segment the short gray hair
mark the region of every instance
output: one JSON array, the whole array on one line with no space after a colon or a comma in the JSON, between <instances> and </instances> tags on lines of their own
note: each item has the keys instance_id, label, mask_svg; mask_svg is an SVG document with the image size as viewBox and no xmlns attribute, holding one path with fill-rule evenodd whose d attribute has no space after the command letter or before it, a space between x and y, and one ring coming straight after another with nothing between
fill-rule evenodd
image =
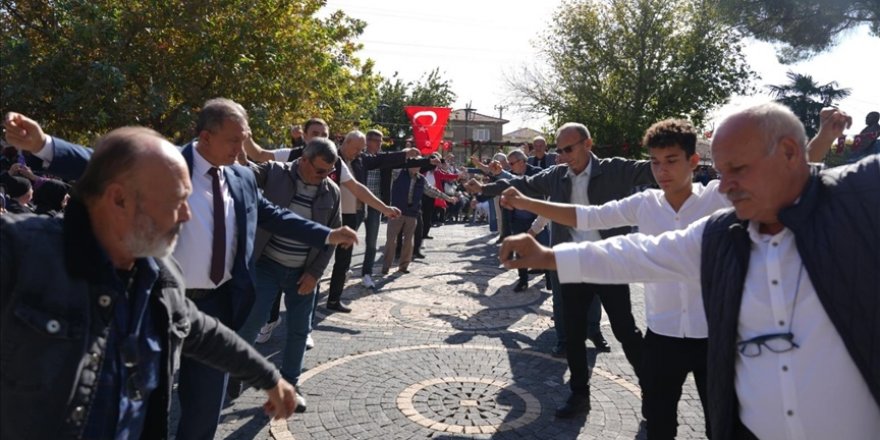
<instances>
[{"instance_id":1,"label":"short gray hair","mask_svg":"<svg viewBox=\"0 0 880 440\"><path fill-rule=\"evenodd\" d=\"M523 161L527 160L527 157L523 151L519 150L514 150L507 154L507 157L509 162L511 158L516 158Z\"/></svg>"},{"instance_id":2,"label":"short gray hair","mask_svg":"<svg viewBox=\"0 0 880 440\"><path fill-rule=\"evenodd\" d=\"M303 150L302 157L310 161L317 157L321 157L321 159L330 164L332 164L336 162L338 158L338 152L335 143L327 138L317 137L311 139L306 145Z\"/></svg>"},{"instance_id":3,"label":"short gray hair","mask_svg":"<svg viewBox=\"0 0 880 440\"><path fill-rule=\"evenodd\" d=\"M343 141L343 145L353 140L358 139L362 139L366 142L366 137L364 133L358 130L353 130L346 134L346 135Z\"/></svg>"},{"instance_id":4,"label":"short gray hair","mask_svg":"<svg viewBox=\"0 0 880 440\"><path fill-rule=\"evenodd\" d=\"M559 127L556 132L556 138L558 139L562 132L566 130L573 129L583 138L587 139L591 139L590 133L586 125L580 123L572 122L568 122Z\"/></svg>"},{"instance_id":5,"label":"short gray hair","mask_svg":"<svg viewBox=\"0 0 880 440\"><path fill-rule=\"evenodd\" d=\"M498 161L506 160L507 158L507 157L504 153L498 152L500 153L496 153L493 157L493 160Z\"/></svg>"},{"instance_id":6,"label":"short gray hair","mask_svg":"<svg viewBox=\"0 0 880 440\"><path fill-rule=\"evenodd\" d=\"M200 133L204 130L211 131L221 127L226 120L233 120L247 126L248 122L248 116L246 111L243 106L232 100L220 97L211 99L205 102L202 109L199 113L196 128L196 134Z\"/></svg>"},{"instance_id":7,"label":"short gray hair","mask_svg":"<svg viewBox=\"0 0 880 440\"><path fill-rule=\"evenodd\" d=\"M532 140L532 144L534 144L536 142L541 141L545 143L546 145L546 139L542 136L535 136Z\"/></svg>"},{"instance_id":8,"label":"short gray hair","mask_svg":"<svg viewBox=\"0 0 880 440\"><path fill-rule=\"evenodd\" d=\"M772 153L780 139L791 136L805 151L807 142L807 135L803 124L793 112L786 106L773 102L768 102L747 108L737 113L737 115L742 115L756 121L759 129L764 136L768 154Z\"/></svg>"}]
</instances>

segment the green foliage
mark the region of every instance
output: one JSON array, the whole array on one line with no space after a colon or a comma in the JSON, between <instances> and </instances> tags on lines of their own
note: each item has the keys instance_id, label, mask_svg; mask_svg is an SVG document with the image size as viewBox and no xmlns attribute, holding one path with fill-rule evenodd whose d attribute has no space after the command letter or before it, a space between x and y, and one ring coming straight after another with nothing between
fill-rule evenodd
<instances>
[{"instance_id":1,"label":"green foliage","mask_svg":"<svg viewBox=\"0 0 880 440\"><path fill-rule=\"evenodd\" d=\"M873 35L880 36L880 0L856 0L852 1L830 0L719 0L720 5L728 22L738 26L758 39L781 44L778 54L780 61L790 63L808 58L833 46L841 33L854 27L868 25Z\"/></svg>"},{"instance_id":2,"label":"green foliage","mask_svg":"<svg viewBox=\"0 0 880 440\"><path fill-rule=\"evenodd\" d=\"M456 96L452 89L450 80L442 78L439 72L439 67L425 74L416 82L403 82L396 73L390 78L384 78L378 90L378 103L372 117L373 123L386 134L394 138L404 138L412 135L410 122L405 112L404 107L412 105L421 106L428 106L449 107L454 101Z\"/></svg>"},{"instance_id":3,"label":"green foliage","mask_svg":"<svg viewBox=\"0 0 880 440\"><path fill-rule=\"evenodd\" d=\"M812 138L818 131L820 120L820 112L823 107L830 105L834 105L835 101L845 98L851 94L850 88L838 89L836 81L820 85L809 75L802 75L790 71L786 74L790 81L788 84L767 86L771 94L775 97L775 101L788 107L794 112L805 126L808 137Z\"/></svg>"},{"instance_id":4,"label":"green foliage","mask_svg":"<svg viewBox=\"0 0 880 440\"><path fill-rule=\"evenodd\" d=\"M527 112L549 114L556 124L571 121L586 123L599 144L637 145L645 129L655 121L670 117L684 117L699 126L716 106L725 103L732 94L747 92L753 75L746 63L739 34L727 26L721 25L718 13L711 2L698 0L568 0L563 2L538 46L546 59L545 67L526 68L517 76L508 80L516 99L512 104ZM620 153L637 154L635 149L621 148Z\"/></svg>"},{"instance_id":5,"label":"green foliage","mask_svg":"<svg viewBox=\"0 0 880 440\"><path fill-rule=\"evenodd\" d=\"M379 77L372 72L372 61L362 62L353 55L360 47L356 40L366 24L338 11L324 20L313 16L325 3L321 0L263 0L256 2L240 0L0 0L0 31L4 36L0 52L0 78L3 108L28 114L43 122L48 130L78 141L89 141L95 136L122 125L144 124L179 142L192 138L195 115L205 100L219 95L233 99L248 108L255 136L263 142L273 143L283 141L288 125L315 116L324 117L337 130L343 130L367 119L362 109L374 107Z\"/></svg>"}]
</instances>

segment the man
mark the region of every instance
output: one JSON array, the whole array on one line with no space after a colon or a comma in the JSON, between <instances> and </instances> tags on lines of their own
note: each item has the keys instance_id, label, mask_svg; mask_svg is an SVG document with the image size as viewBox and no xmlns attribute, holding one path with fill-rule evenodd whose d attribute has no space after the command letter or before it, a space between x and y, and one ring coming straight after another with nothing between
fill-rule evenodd
<instances>
[{"instance_id":1,"label":"man","mask_svg":"<svg viewBox=\"0 0 880 440\"><path fill-rule=\"evenodd\" d=\"M550 201L585 205L602 204L628 196L636 186L655 183L650 171L650 162L620 159L600 159L591 153L592 140L586 126L576 123L566 123L559 128L556 136L559 153L567 163L549 168L536 175L506 181L502 180L485 186L471 180L468 185L471 192L481 192L485 195L500 195L502 191L511 186L532 197L549 197ZM625 355L639 377L642 363L642 335L632 316L628 284L610 285L580 283L561 285L561 310L566 342L566 354L571 375L570 381L571 397L556 412L557 418L571 418L590 410L587 357L586 348L588 312L594 296L599 296L609 317L614 335L621 342ZM628 232L630 228L614 228L595 231L578 231L554 222L551 228L551 243L556 244L572 241L593 241Z\"/></svg>"},{"instance_id":2,"label":"man","mask_svg":"<svg viewBox=\"0 0 880 440\"><path fill-rule=\"evenodd\" d=\"M546 169L557 164L558 153L548 153L546 141L542 136L536 136L532 141L532 146L534 151L533 155L528 158L528 163L533 166L543 169Z\"/></svg>"},{"instance_id":3,"label":"man","mask_svg":"<svg viewBox=\"0 0 880 440\"><path fill-rule=\"evenodd\" d=\"M870 156L855 164L819 171L808 166L804 127L790 110L773 102L742 110L720 123L712 141L712 154L721 178L719 189L733 204L734 210L722 210L683 229L654 236L635 234L596 243L565 244L550 250L536 245L531 237L515 237L501 247L505 267L558 267L560 278L565 282L682 281L699 279L708 325L708 414L713 439L797 438L810 439L875 438L880 428L880 353L876 348L880 310L880 237L875 230L880 221L880 155ZM513 251L519 259L509 259Z\"/></svg>"},{"instance_id":4,"label":"man","mask_svg":"<svg viewBox=\"0 0 880 440\"><path fill-rule=\"evenodd\" d=\"M526 210L548 218L559 224L583 230L630 226L637 226L642 233L655 234L681 228L730 204L717 190L718 180L712 181L707 187L693 182L693 172L701 160L696 151L697 132L687 121L670 119L656 123L647 129L642 142L649 150L652 172L661 189L651 189L599 206L586 206L551 203L523 196L514 188L508 188L502 195L502 206ZM677 409L682 386L688 374L692 372L703 407L708 403L705 396L707 327L698 282L687 283L649 283L645 285L646 318L648 325L644 341L644 355L641 382L643 392L643 413L647 419L646 432L652 440L675 438L677 427Z\"/></svg>"},{"instance_id":5,"label":"man","mask_svg":"<svg viewBox=\"0 0 880 440\"><path fill-rule=\"evenodd\" d=\"M262 325L266 322L279 290L284 292L287 315L287 335L283 353L282 376L296 386L301 372L312 315L317 282L321 279L336 247L312 248L300 241L286 238L260 228L257 232L254 252L257 256L256 271L256 299L249 316L238 333L248 342L254 342ZM341 225L340 194L338 186L328 178L337 159L337 152L334 144L326 138L312 138L306 146L301 157L293 162L270 161L253 167L259 186L268 200L280 206L285 206L302 217L335 229ZM306 401L300 392L297 396L297 412L306 411ZM232 394L241 390L233 389Z\"/></svg>"},{"instance_id":6,"label":"man","mask_svg":"<svg viewBox=\"0 0 880 440\"><path fill-rule=\"evenodd\" d=\"M129 127L112 131L98 141L91 162L76 184L76 196L70 203L64 218L7 215L0 218L0 304L3 375L0 409L4 422L0 428L1 438L79 438L102 439L125 438L167 438L173 378L182 355L228 371L267 392L266 413L276 418L287 418L295 408L294 391L271 364L223 324L202 312L184 295L183 279L171 254L182 225L191 218L187 201L192 189L185 162L174 146L150 129ZM18 133L36 128L14 117L9 121Z\"/></svg>"},{"instance_id":7,"label":"man","mask_svg":"<svg viewBox=\"0 0 880 440\"><path fill-rule=\"evenodd\" d=\"M21 214L30 213L34 213L34 209L30 204L33 198L34 191L31 181L26 178L21 176L3 173L0 183L5 186L7 201L6 210L11 213Z\"/></svg>"},{"instance_id":8,"label":"man","mask_svg":"<svg viewBox=\"0 0 880 440\"><path fill-rule=\"evenodd\" d=\"M187 295L201 310L234 330L238 330L248 315L254 299L255 263L253 242L257 226L316 248L334 244L350 245L356 242L356 233L348 228L331 230L325 226L303 219L294 213L271 204L259 192L251 170L235 163L249 132L247 114L241 105L225 98L215 98L206 102L199 114L196 126L198 137L180 151L189 166L193 189L188 201L194 221L182 228L178 246L174 250L175 259L180 263L187 287ZM181 417L176 436L182 439L213 439L225 395L227 375L223 372L184 357L181 362L178 389L181 406ZM92 151L43 134L37 123L21 115L13 114L7 120L7 139L17 147L31 152L49 163L48 172L75 181L86 167ZM9 130L16 134L16 126L30 133L25 139L10 138Z\"/></svg>"},{"instance_id":9,"label":"man","mask_svg":"<svg viewBox=\"0 0 880 440\"><path fill-rule=\"evenodd\" d=\"M527 163L528 157L520 150L514 150L507 154L507 159L511 172L502 172L499 178L506 179L514 178L512 176L530 176L535 175L541 172L541 168ZM525 233L530 229L537 216L532 212L514 207L510 214L510 228L512 234ZM518 281L513 290L516 292L521 292L528 288L528 269L518 269ZM543 236L542 238L546 238L547 232L542 232Z\"/></svg>"},{"instance_id":10,"label":"man","mask_svg":"<svg viewBox=\"0 0 880 440\"><path fill-rule=\"evenodd\" d=\"M880 134L880 112L872 111L867 114L865 119L866 127L861 130L860 135L866 135L871 134L876 135Z\"/></svg>"}]
</instances>

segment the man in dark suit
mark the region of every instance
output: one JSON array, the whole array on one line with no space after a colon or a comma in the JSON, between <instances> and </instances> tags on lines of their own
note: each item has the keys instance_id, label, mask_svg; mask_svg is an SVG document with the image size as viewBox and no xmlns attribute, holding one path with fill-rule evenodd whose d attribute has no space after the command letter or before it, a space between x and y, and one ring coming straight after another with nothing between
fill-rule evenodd
<instances>
[{"instance_id":1,"label":"man in dark suit","mask_svg":"<svg viewBox=\"0 0 880 440\"><path fill-rule=\"evenodd\" d=\"M181 152L188 166L194 190L189 199L193 219L183 227L174 256L181 265L187 288L187 296L194 301L201 311L216 318L234 330L238 329L247 317L254 299L254 239L257 226L282 236L316 247L334 244L350 246L357 241L355 232L345 227L333 230L305 219L264 199L258 190L252 170L234 163L244 141L250 135L246 112L242 106L228 99L218 98L205 102L196 126L198 138L185 146ZM224 398L227 377L225 373L184 357L181 361L178 390L181 404L181 421L176 435L181 439L213 439ZM16 147L33 153L48 163L50 172L65 179L74 180L82 174L91 155L91 150L45 135L37 123L20 115L7 116L7 129L11 120L30 135L13 143Z\"/></svg>"},{"instance_id":2,"label":"man in dark suit","mask_svg":"<svg viewBox=\"0 0 880 440\"><path fill-rule=\"evenodd\" d=\"M532 144L534 154L528 158L528 164L543 169L548 168L557 164L557 153L548 153L546 141L543 137L538 136L533 139Z\"/></svg>"}]
</instances>

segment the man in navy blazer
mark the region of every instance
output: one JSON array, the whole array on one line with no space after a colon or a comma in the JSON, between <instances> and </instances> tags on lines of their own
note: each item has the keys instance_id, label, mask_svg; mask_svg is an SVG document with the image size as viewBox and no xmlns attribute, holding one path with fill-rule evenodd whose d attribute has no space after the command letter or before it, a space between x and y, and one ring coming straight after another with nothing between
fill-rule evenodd
<instances>
[{"instance_id":1,"label":"man in navy blazer","mask_svg":"<svg viewBox=\"0 0 880 440\"><path fill-rule=\"evenodd\" d=\"M320 224L312 222L267 201L258 190L252 170L234 163L249 132L246 111L238 104L228 99L218 98L207 101L200 113L197 125L198 138L182 148L181 152L188 166L194 190L189 200L194 220L184 225L174 256L180 263L186 280L187 294L202 311L217 318L232 329L238 329L247 317L254 299L254 237L258 226L276 234L317 247L334 244L351 247L357 240L355 232L345 227L332 230ZM226 373L183 357L181 364L178 388L181 405L181 418L176 437L183 439L213 439L226 390ZM19 114L11 113L6 116L7 140L18 148L31 152L48 163L48 171L66 180L76 180L86 168L92 150L44 134L38 123ZM223 215L217 208L223 206Z\"/></svg>"}]
</instances>

